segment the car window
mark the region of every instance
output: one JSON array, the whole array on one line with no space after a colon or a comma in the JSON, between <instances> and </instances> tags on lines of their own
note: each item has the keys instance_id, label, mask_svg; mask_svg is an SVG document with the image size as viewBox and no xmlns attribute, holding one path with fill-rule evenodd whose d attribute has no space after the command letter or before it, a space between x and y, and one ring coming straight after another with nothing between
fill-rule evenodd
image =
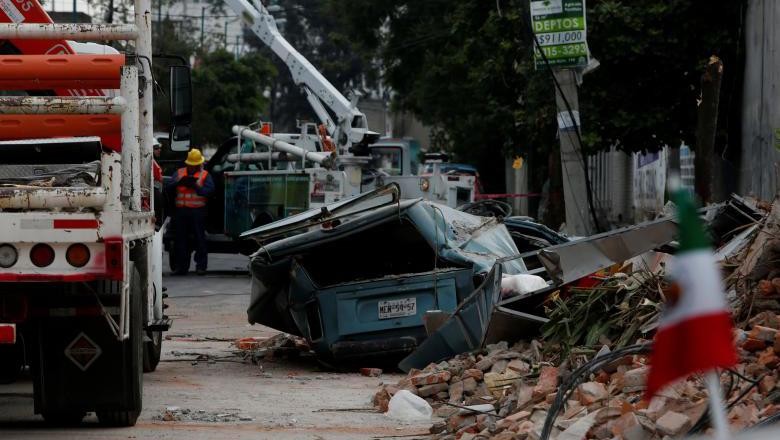
<instances>
[{"instance_id":1,"label":"car window","mask_svg":"<svg viewBox=\"0 0 780 440\"><path fill-rule=\"evenodd\" d=\"M375 147L371 149L372 161L373 167L377 169L382 170L391 175L401 175L402 171L402 149L395 147Z\"/></svg>"}]
</instances>

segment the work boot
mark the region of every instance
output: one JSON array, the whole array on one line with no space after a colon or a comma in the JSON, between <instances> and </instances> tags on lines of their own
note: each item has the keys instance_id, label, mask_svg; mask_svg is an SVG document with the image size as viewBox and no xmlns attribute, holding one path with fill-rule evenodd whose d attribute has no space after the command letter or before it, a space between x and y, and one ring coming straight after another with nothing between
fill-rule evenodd
<instances>
[{"instance_id":1,"label":"work boot","mask_svg":"<svg viewBox=\"0 0 780 440\"><path fill-rule=\"evenodd\" d=\"M205 276L207 272L205 269L197 269L196 272L198 276Z\"/></svg>"}]
</instances>

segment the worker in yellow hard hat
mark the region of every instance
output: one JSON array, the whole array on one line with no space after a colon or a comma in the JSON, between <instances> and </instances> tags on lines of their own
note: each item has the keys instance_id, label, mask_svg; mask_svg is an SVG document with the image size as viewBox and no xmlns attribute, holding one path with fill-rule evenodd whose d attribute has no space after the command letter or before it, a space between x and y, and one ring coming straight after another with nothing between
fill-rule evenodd
<instances>
[{"instance_id":1,"label":"worker in yellow hard hat","mask_svg":"<svg viewBox=\"0 0 780 440\"><path fill-rule=\"evenodd\" d=\"M203 169L204 158L200 150L195 148L189 151L185 162L186 166L179 169L172 175L167 187L171 192L175 191L175 212L173 216L175 265L172 269L175 275L185 275L189 272L191 252L189 244L191 235L195 240L195 255L196 271L198 275L205 275L207 267L206 216L207 197L214 191L214 184L208 172Z\"/></svg>"}]
</instances>

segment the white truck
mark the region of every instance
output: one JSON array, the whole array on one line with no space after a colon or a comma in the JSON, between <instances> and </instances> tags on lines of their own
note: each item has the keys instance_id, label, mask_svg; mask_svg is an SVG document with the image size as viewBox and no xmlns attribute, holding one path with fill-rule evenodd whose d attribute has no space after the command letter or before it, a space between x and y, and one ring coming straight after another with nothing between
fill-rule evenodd
<instances>
[{"instance_id":1,"label":"white truck","mask_svg":"<svg viewBox=\"0 0 780 440\"><path fill-rule=\"evenodd\" d=\"M153 371L159 361L163 332L171 323L163 313L160 233L155 229L152 144L151 0L134 0L135 23L106 25L53 24L36 0L3 2L0 11L0 39L9 50L0 55L0 87L7 92L0 99L0 381L9 382L25 367L33 375L35 412L55 424L77 424L87 412L95 412L102 425L133 426L142 408L143 371ZM185 66L171 67L172 125L189 125L191 100L189 68ZM127 41L127 54L75 54L68 41Z\"/></svg>"},{"instance_id":2,"label":"white truck","mask_svg":"<svg viewBox=\"0 0 780 440\"><path fill-rule=\"evenodd\" d=\"M266 154L261 160L266 160L268 147L274 151L283 151L289 156L304 158L299 171L310 175L310 194L323 196L312 198L310 207L316 207L391 183L397 183L401 188L401 198L421 198L454 207L474 201L474 177L462 175L440 175L418 176L408 164L417 160L409 149L404 152L405 142L379 141L379 134L368 129L366 116L357 107L357 96L347 99L301 54L281 34L271 13L259 1L243 0L226 0L227 4L243 19L245 23L287 66L295 82L304 92L314 112L320 120L322 129L313 132L321 138L319 143L298 143L283 135L264 134L245 126L233 126L233 133L264 146L257 150ZM386 168L377 165L377 161L388 157L389 152L399 164ZM369 170L379 174L368 178L362 174ZM304 132L297 139L305 139L308 133ZM332 151L326 146L334 143ZM251 156L243 159L251 162Z\"/></svg>"}]
</instances>

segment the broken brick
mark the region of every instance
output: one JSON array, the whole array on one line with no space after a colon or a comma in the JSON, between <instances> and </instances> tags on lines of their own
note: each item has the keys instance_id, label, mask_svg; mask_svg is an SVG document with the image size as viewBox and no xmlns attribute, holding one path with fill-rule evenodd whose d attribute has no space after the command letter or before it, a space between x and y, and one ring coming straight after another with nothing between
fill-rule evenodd
<instances>
[{"instance_id":1,"label":"broken brick","mask_svg":"<svg viewBox=\"0 0 780 440\"><path fill-rule=\"evenodd\" d=\"M747 351L751 352L755 352L763 350L766 348L766 343L761 340L749 337L748 336L742 344L742 348Z\"/></svg>"},{"instance_id":2,"label":"broken brick","mask_svg":"<svg viewBox=\"0 0 780 440\"><path fill-rule=\"evenodd\" d=\"M464 380L468 378L473 378L477 381L479 381L483 379L483 375L484 375L483 371L479 369L468 369L463 372L462 377L463 381Z\"/></svg>"},{"instance_id":3,"label":"broken brick","mask_svg":"<svg viewBox=\"0 0 780 440\"><path fill-rule=\"evenodd\" d=\"M499 359L501 360L498 360L491 366L490 371L493 373L501 374L505 371L509 363L510 362L504 359Z\"/></svg>"},{"instance_id":4,"label":"broken brick","mask_svg":"<svg viewBox=\"0 0 780 440\"><path fill-rule=\"evenodd\" d=\"M462 416L457 414L450 417L447 421L447 430L450 432L454 432L458 431L461 427L470 425L474 423L476 418L474 415L464 415Z\"/></svg>"},{"instance_id":5,"label":"broken brick","mask_svg":"<svg viewBox=\"0 0 780 440\"><path fill-rule=\"evenodd\" d=\"M434 384L426 385L419 388L418 392L421 397L426 397L434 395L438 393L446 390L450 387L445 383L436 383Z\"/></svg>"},{"instance_id":6,"label":"broken brick","mask_svg":"<svg viewBox=\"0 0 780 440\"><path fill-rule=\"evenodd\" d=\"M451 377L451 373L448 371L442 371L438 372L424 373L411 377L411 383L416 386L429 385L434 384L445 383L449 381Z\"/></svg>"},{"instance_id":7,"label":"broken brick","mask_svg":"<svg viewBox=\"0 0 780 440\"><path fill-rule=\"evenodd\" d=\"M504 420L507 420L511 422L516 422L527 419L530 417L531 413L527 411L518 411L518 412L511 414L504 418Z\"/></svg>"},{"instance_id":8,"label":"broken brick","mask_svg":"<svg viewBox=\"0 0 780 440\"><path fill-rule=\"evenodd\" d=\"M458 381L450 385L449 392L449 403L459 404L462 402L464 391L464 385L462 381Z\"/></svg>"},{"instance_id":9,"label":"broken brick","mask_svg":"<svg viewBox=\"0 0 780 440\"><path fill-rule=\"evenodd\" d=\"M485 356L474 365L474 368L483 371L490 369L495 362L497 358L490 356Z\"/></svg>"},{"instance_id":10,"label":"broken brick","mask_svg":"<svg viewBox=\"0 0 780 440\"><path fill-rule=\"evenodd\" d=\"M641 367L635 369L626 371L623 377L623 392L626 393L639 391L645 388L648 371L649 371L648 367Z\"/></svg>"},{"instance_id":11,"label":"broken brick","mask_svg":"<svg viewBox=\"0 0 780 440\"><path fill-rule=\"evenodd\" d=\"M533 390L533 397L538 398L544 396L555 391L558 385L558 368L549 366L545 366L541 368L539 379Z\"/></svg>"},{"instance_id":12,"label":"broken brick","mask_svg":"<svg viewBox=\"0 0 780 440\"><path fill-rule=\"evenodd\" d=\"M764 375L760 381L758 386L759 390L762 394L766 395L773 391L776 386L776 378L772 375Z\"/></svg>"},{"instance_id":13,"label":"broken brick","mask_svg":"<svg viewBox=\"0 0 780 440\"><path fill-rule=\"evenodd\" d=\"M757 339L763 341L767 343L774 343L775 338L778 333L778 331L772 328L767 327L758 325L755 325L750 332L748 336L750 338Z\"/></svg>"},{"instance_id":14,"label":"broken brick","mask_svg":"<svg viewBox=\"0 0 780 440\"><path fill-rule=\"evenodd\" d=\"M383 413L387 412L388 410L389 401L391 397L386 389L382 388L375 394L372 400L373 406L378 410Z\"/></svg>"},{"instance_id":15,"label":"broken brick","mask_svg":"<svg viewBox=\"0 0 780 440\"><path fill-rule=\"evenodd\" d=\"M581 405L587 406L605 399L608 397L607 390L603 383L597 382L587 382L580 385L578 388L580 398L579 398Z\"/></svg>"},{"instance_id":16,"label":"broken brick","mask_svg":"<svg viewBox=\"0 0 780 440\"><path fill-rule=\"evenodd\" d=\"M478 385L477 381L472 377L468 377L470 378L467 378L462 381L464 393L469 395L473 394L476 390Z\"/></svg>"},{"instance_id":17,"label":"broken brick","mask_svg":"<svg viewBox=\"0 0 780 440\"><path fill-rule=\"evenodd\" d=\"M775 353L773 348L769 348L759 354L757 362L761 365L766 367L772 369L776 368L780 362L780 358Z\"/></svg>"},{"instance_id":18,"label":"broken brick","mask_svg":"<svg viewBox=\"0 0 780 440\"><path fill-rule=\"evenodd\" d=\"M656 421L656 429L662 434L674 437L683 433L691 427L691 420L686 415L673 411L668 411Z\"/></svg>"},{"instance_id":19,"label":"broken brick","mask_svg":"<svg viewBox=\"0 0 780 440\"><path fill-rule=\"evenodd\" d=\"M520 359L514 359L508 363L507 368L522 374L528 373L530 370L530 366L525 362Z\"/></svg>"},{"instance_id":20,"label":"broken brick","mask_svg":"<svg viewBox=\"0 0 780 440\"><path fill-rule=\"evenodd\" d=\"M379 377L383 372L383 370L378 368L362 368L361 367L360 372L363 376L374 377Z\"/></svg>"},{"instance_id":21,"label":"broken brick","mask_svg":"<svg viewBox=\"0 0 780 440\"><path fill-rule=\"evenodd\" d=\"M645 413L650 420L655 421L662 415L668 411L668 398L663 396L654 396L650 401Z\"/></svg>"}]
</instances>

